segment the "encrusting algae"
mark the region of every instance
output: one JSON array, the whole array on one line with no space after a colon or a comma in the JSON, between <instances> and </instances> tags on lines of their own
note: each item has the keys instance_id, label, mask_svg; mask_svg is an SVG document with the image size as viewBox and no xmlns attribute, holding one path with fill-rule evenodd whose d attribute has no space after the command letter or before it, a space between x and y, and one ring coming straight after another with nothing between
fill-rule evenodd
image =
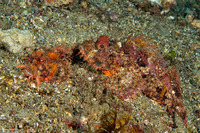
<instances>
[{"instance_id":1,"label":"encrusting algae","mask_svg":"<svg viewBox=\"0 0 200 133\"><path fill-rule=\"evenodd\" d=\"M33 52L24 65L17 66L19 68L23 68L24 75L28 77L28 81L33 80L37 81L37 85L44 81L53 82L62 82L67 80L72 74L71 69L71 59L74 51L79 50L78 55L91 66L94 70L98 70L103 72L105 76L104 82L104 86L112 91L112 93L122 100L132 99L137 98L137 95L145 94L148 97L154 100L163 106L166 106L170 114L174 115L173 111L177 112L182 119L185 125L187 126L186 110L181 100L181 96L182 98L179 82L179 74L173 69L168 69L165 62L162 58L157 55L157 51L153 50L153 47L147 45L150 40L145 40L143 36L141 36L134 38L129 37L125 43L123 44L117 41L112 41L108 36L102 35L95 42L92 40L83 42L83 44L79 46L74 46L66 49L61 46L51 49L42 48L42 50L37 51Z\"/></svg>"},{"instance_id":2,"label":"encrusting algae","mask_svg":"<svg viewBox=\"0 0 200 133\"><path fill-rule=\"evenodd\" d=\"M141 130L138 125L133 124L133 122L131 122L132 117L128 115L124 115L120 116L118 112L113 110L109 112L104 114L101 119L101 123L99 128L96 133L112 133L110 132L117 133L143 133L145 132Z\"/></svg>"}]
</instances>

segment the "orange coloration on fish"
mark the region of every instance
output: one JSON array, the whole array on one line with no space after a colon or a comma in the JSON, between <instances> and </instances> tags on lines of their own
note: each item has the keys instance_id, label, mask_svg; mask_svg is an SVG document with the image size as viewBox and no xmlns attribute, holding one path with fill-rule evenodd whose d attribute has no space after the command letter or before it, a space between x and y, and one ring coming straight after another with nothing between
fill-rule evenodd
<instances>
[{"instance_id":1,"label":"orange coloration on fish","mask_svg":"<svg viewBox=\"0 0 200 133\"><path fill-rule=\"evenodd\" d=\"M36 82L37 84L37 86L39 86L41 82L45 81L50 82L62 82L66 80L70 77L71 73L71 64L70 60L72 52L72 49L70 48L66 48L59 46L52 49L48 49L42 48L41 47L42 51L37 51L33 52L27 60L25 64L17 66L17 68L19 68L23 69L24 74L27 78L28 76L28 82L31 80ZM61 72L65 74L64 75L59 71L57 70L62 69L63 71ZM44 51L46 52L41 52Z\"/></svg>"},{"instance_id":2,"label":"orange coloration on fish","mask_svg":"<svg viewBox=\"0 0 200 133\"><path fill-rule=\"evenodd\" d=\"M114 95L123 100L136 98L138 94L139 95L144 94L157 102L163 106L167 106L169 113L174 116L173 111L176 111L183 120L184 124L187 125L186 110L181 100L181 94L179 82L179 74L173 69L167 69L165 61L157 55L158 52L154 50L154 47L148 45L150 39L144 39L144 36L141 36L134 38L129 37L125 43L120 46L118 42L112 41L106 36L103 35L98 38L96 42L92 40L84 42L79 48L80 50L79 54L92 68L96 70L100 70L104 73L106 77L104 81L104 85L113 92Z\"/></svg>"},{"instance_id":3,"label":"orange coloration on fish","mask_svg":"<svg viewBox=\"0 0 200 133\"><path fill-rule=\"evenodd\" d=\"M52 59L57 60L59 58L57 54L56 53L52 53L48 52L47 55Z\"/></svg>"},{"instance_id":4,"label":"orange coloration on fish","mask_svg":"<svg viewBox=\"0 0 200 133\"><path fill-rule=\"evenodd\" d=\"M93 40L83 42L83 44L79 46L74 46L66 49L65 47L61 46L56 47L52 49L43 49L32 53L25 64L16 67L23 69L24 75L28 78L28 82L31 80L36 81L37 85L44 81L53 82L62 82L67 80L71 75L71 57L77 54L72 52L79 50L79 54L83 61L87 61L90 66L95 70L98 70L103 72L105 76L104 83L105 88L111 90L112 94L116 95L120 99L125 101L129 99L137 98L137 95L141 95L143 94L152 99L158 103L162 106L166 106L170 114L173 115L175 110L181 118L186 126L187 124L186 110L181 100L182 95L181 93L179 81L179 74L173 69L168 69L166 66L166 62L162 58L158 56L158 51L155 51L153 46L148 46L150 39L144 39L144 36L141 36L134 38L129 37L125 43L122 43L118 41L112 41L109 37L105 35L101 35L95 43Z\"/></svg>"}]
</instances>

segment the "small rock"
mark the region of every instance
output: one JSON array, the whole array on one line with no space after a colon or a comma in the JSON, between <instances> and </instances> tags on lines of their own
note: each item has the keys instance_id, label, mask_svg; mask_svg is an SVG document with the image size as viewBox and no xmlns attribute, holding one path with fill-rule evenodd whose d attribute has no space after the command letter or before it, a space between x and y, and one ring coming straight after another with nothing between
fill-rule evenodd
<instances>
[{"instance_id":1,"label":"small rock","mask_svg":"<svg viewBox=\"0 0 200 133\"><path fill-rule=\"evenodd\" d=\"M185 18L188 23L192 23L193 19L194 21L194 16L192 15L186 15L186 17Z\"/></svg>"},{"instance_id":2,"label":"small rock","mask_svg":"<svg viewBox=\"0 0 200 133\"><path fill-rule=\"evenodd\" d=\"M48 5L52 6L50 5L58 7L63 5L67 5L74 2L72 1L74 0L45 0L44 2Z\"/></svg>"},{"instance_id":3,"label":"small rock","mask_svg":"<svg viewBox=\"0 0 200 133\"><path fill-rule=\"evenodd\" d=\"M199 19L195 19L190 23L193 25L199 28L200 28L200 19L198 20Z\"/></svg>"},{"instance_id":4,"label":"small rock","mask_svg":"<svg viewBox=\"0 0 200 133\"><path fill-rule=\"evenodd\" d=\"M173 20L174 20L175 17L171 16L169 16L168 19Z\"/></svg>"},{"instance_id":5,"label":"small rock","mask_svg":"<svg viewBox=\"0 0 200 133\"><path fill-rule=\"evenodd\" d=\"M10 29L8 30L0 30L0 43L2 43L5 47L7 49L11 52L13 53L17 53L21 52L24 48L29 47L31 47L33 44L33 35L29 32L31 31L25 30L14 29Z\"/></svg>"}]
</instances>

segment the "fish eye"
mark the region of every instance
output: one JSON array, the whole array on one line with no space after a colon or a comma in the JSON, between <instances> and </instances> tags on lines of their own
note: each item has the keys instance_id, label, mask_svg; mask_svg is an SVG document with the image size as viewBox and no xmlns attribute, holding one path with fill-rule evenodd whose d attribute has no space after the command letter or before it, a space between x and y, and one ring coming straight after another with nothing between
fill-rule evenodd
<instances>
[{"instance_id":1,"label":"fish eye","mask_svg":"<svg viewBox=\"0 0 200 133\"><path fill-rule=\"evenodd\" d=\"M101 43L100 48L104 48L104 45L102 44Z\"/></svg>"}]
</instances>

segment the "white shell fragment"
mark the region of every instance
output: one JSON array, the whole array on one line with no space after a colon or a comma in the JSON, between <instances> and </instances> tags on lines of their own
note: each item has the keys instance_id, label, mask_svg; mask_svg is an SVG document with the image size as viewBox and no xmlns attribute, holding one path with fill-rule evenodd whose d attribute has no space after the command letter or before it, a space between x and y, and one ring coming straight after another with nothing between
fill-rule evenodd
<instances>
[{"instance_id":1,"label":"white shell fragment","mask_svg":"<svg viewBox=\"0 0 200 133\"><path fill-rule=\"evenodd\" d=\"M21 52L24 48L29 47L33 45L33 35L29 32L31 31L25 30L13 29L10 29L6 30L0 30L0 43L4 45L6 49L7 49L11 52L13 53L17 53Z\"/></svg>"}]
</instances>

